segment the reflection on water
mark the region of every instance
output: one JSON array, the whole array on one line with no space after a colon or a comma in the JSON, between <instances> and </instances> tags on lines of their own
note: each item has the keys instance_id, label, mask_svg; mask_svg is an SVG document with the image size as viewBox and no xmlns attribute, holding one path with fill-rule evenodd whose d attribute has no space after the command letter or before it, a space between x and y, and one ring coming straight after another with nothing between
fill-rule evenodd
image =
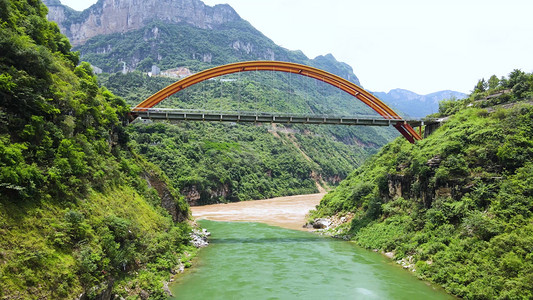
<instances>
[{"instance_id":1,"label":"reflection on water","mask_svg":"<svg viewBox=\"0 0 533 300\"><path fill-rule=\"evenodd\" d=\"M322 237L312 233L279 228L257 223L244 223L216 222L204 220L200 224L212 232L212 245L200 251L198 262L191 272L179 277L175 284L171 287L176 299L410 299L447 299L452 298L441 291L436 290L395 265L381 255L361 249L348 242Z\"/></svg>"},{"instance_id":2,"label":"reflection on water","mask_svg":"<svg viewBox=\"0 0 533 300\"><path fill-rule=\"evenodd\" d=\"M213 244L238 243L252 243L256 244L275 243L290 243L313 242L318 242L325 243L324 239L317 236L309 236L311 237L276 238L234 238L210 239L210 243ZM342 242L342 240L330 238L327 242Z\"/></svg>"}]
</instances>

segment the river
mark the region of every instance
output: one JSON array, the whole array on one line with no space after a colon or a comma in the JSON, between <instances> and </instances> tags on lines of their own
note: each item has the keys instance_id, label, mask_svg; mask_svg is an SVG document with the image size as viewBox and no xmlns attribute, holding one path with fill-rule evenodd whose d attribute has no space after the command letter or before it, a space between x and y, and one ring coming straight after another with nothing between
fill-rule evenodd
<instances>
[{"instance_id":1,"label":"river","mask_svg":"<svg viewBox=\"0 0 533 300\"><path fill-rule=\"evenodd\" d=\"M302 226L307 211L315 206L322 195L286 197L267 200L199 207L192 207L193 214L202 226L212 233L210 246L201 250L193 268L180 275L171 287L175 299L410 299L454 299L444 292L417 279L411 274L381 255L361 248L351 243L303 231Z\"/></svg>"}]
</instances>

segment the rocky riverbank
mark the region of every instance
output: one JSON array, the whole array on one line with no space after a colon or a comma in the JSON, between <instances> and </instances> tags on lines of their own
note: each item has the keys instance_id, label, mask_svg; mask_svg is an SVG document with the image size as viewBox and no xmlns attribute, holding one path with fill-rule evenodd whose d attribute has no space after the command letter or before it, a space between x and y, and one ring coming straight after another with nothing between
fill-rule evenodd
<instances>
[{"instance_id":1,"label":"rocky riverbank","mask_svg":"<svg viewBox=\"0 0 533 300\"><path fill-rule=\"evenodd\" d=\"M355 214L352 213L347 213L343 214L337 214L330 217L316 218L309 221L302 226L305 228L312 229L316 232L338 238L341 238L345 240L349 240L351 236L347 233L352 220Z\"/></svg>"},{"instance_id":2,"label":"rocky riverbank","mask_svg":"<svg viewBox=\"0 0 533 300\"><path fill-rule=\"evenodd\" d=\"M163 289L167 296L174 297L168 285L175 281L175 277L184 272L186 268L192 267L191 261L196 254L194 250L194 253L184 252L184 260L180 260L177 266L171 270L171 274L173 275L168 282L163 282ZM209 245L208 237L212 234L205 229L199 229L197 224L193 223L195 227L189 235L191 244L198 249L206 247Z\"/></svg>"},{"instance_id":3,"label":"rocky riverbank","mask_svg":"<svg viewBox=\"0 0 533 300\"><path fill-rule=\"evenodd\" d=\"M191 243L197 248L202 248L208 246L209 244L208 237L212 234L205 229L200 230L198 229L193 229L193 230L190 234L191 239Z\"/></svg>"}]
</instances>

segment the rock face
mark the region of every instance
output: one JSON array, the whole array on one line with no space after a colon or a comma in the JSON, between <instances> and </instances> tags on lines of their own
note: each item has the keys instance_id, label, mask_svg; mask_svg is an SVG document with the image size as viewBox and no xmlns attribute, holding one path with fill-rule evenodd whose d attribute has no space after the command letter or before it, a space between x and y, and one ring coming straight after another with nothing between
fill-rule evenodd
<instances>
[{"instance_id":1,"label":"rock face","mask_svg":"<svg viewBox=\"0 0 533 300\"><path fill-rule=\"evenodd\" d=\"M431 180L442 161L441 155L436 155L428 160L424 165L429 166L428 175L424 176L414 177L409 174L388 174L386 181L386 188L380 189L380 198L387 202L402 196L405 199L420 199L426 208L430 208L433 202L439 198L450 198L458 201L467 193L471 192L473 186L467 179L459 177L441 182L432 182ZM399 165L396 171L402 171L406 166Z\"/></svg>"},{"instance_id":2,"label":"rock face","mask_svg":"<svg viewBox=\"0 0 533 300\"><path fill-rule=\"evenodd\" d=\"M190 206L196 206L201 205L212 204L217 203L217 199L221 197L227 198L231 194L231 190L229 184L224 184L212 187L207 190L200 190L196 185L192 185L184 187L180 192L186 199Z\"/></svg>"},{"instance_id":3,"label":"rock face","mask_svg":"<svg viewBox=\"0 0 533 300\"><path fill-rule=\"evenodd\" d=\"M241 20L240 16L228 5L207 6L199 0L100 0L94 5L82 12L75 11L63 5L57 0L45 0L44 3L49 7L48 19L57 23L62 31L70 40L73 46L81 45L89 39L95 36L129 31L141 28L148 23L155 20L159 20L170 23L186 23L202 29L212 29L228 22Z\"/></svg>"},{"instance_id":4,"label":"rock face","mask_svg":"<svg viewBox=\"0 0 533 300\"><path fill-rule=\"evenodd\" d=\"M158 175L146 172L141 175L146 181L149 187L153 187L157 192L161 200L161 206L169 212L172 217L173 221L178 222L183 222L187 220L188 216L188 211L181 210L177 203L175 197L169 189L166 183L159 179Z\"/></svg>"}]
</instances>

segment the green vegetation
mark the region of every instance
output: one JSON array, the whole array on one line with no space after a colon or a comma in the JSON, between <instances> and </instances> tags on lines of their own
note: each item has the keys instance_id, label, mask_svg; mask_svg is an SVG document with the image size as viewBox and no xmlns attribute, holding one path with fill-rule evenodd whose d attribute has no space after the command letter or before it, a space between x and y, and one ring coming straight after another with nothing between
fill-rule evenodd
<instances>
[{"instance_id":1,"label":"green vegetation","mask_svg":"<svg viewBox=\"0 0 533 300\"><path fill-rule=\"evenodd\" d=\"M488 91L482 90L485 85L482 80L467 100L442 102L440 116L449 115L449 120L430 137L413 145L400 138L388 145L340 184L336 190L325 196L314 216L354 213L354 218L344 229L357 243L367 248L394 252L395 259L404 261L420 278L440 284L452 294L469 299L529 299L533 297L533 237L533 107L531 103L533 88L533 75L516 70L501 80L490 79ZM486 97L499 89L508 91L488 99ZM475 106L489 106L490 103L504 104L483 109Z\"/></svg>"},{"instance_id":2,"label":"green vegetation","mask_svg":"<svg viewBox=\"0 0 533 300\"><path fill-rule=\"evenodd\" d=\"M70 43L59 31L56 25L46 20L47 9L40 1L24 0L1 0L0 8L0 237L0 299L56 299L71 298L82 293L93 299L111 287L113 293L126 297L143 293L159 299L165 298L162 286L172 269L182 260L188 259L184 253L193 249L189 244L188 206L158 169L130 150L128 145L129 137L124 128L128 108L124 101L98 85L88 63L78 64L78 54L70 51ZM163 188L169 197L150 187L148 181Z\"/></svg>"},{"instance_id":3,"label":"green vegetation","mask_svg":"<svg viewBox=\"0 0 533 300\"><path fill-rule=\"evenodd\" d=\"M469 98L462 101L449 100L441 101L438 113L434 116L446 116L455 113L467 105L482 108L490 108L499 105L509 105L521 101L533 101L533 92L531 88L533 84L533 76L520 70L513 70L507 78L503 77L499 79L493 74L487 82L483 79L479 80Z\"/></svg>"},{"instance_id":4,"label":"green vegetation","mask_svg":"<svg viewBox=\"0 0 533 300\"><path fill-rule=\"evenodd\" d=\"M172 186L184 191L198 189L201 202L234 201L316 191L315 180L335 183L378 146L385 143L392 135L386 128L373 131L323 128L311 130L305 127L284 127L274 128L223 124L139 124L126 128L128 108L126 102L98 84L89 64L79 62L79 53L70 51L70 43L53 23L46 21L46 8L38 0L2 0L0 4L0 164L0 298L66 298L83 293L91 299L110 291L123 297L142 294L163 299L162 283L179 263L188 260L194 252L188 241L190 229L185 223L189 212L185 201ZM168 105L196 109L199 102L211 109L223 109L242 104L242 109L255 110L259 109L298 112L330 112L324 102L316 101L321 97L327 98L337 111L353 100L340 96L338 92L267 74L260 74L206 83L204 95L201 86L168 101ZM168 80L133 73L104 75L100 79L133 104L168 84ZM232 24L230 32L246 32L239 28L248 24ZM191 61L189 67L194 70L208 65ZM261 80L273 82L280 89L273 89ZM303 53L283 53L296 59ZM215 38L211 32L199 39ZM365 108L355 106L352 111L359 112ZM168 173L168 179L155 164ZM283 92L293 98L289 102ZM257 32L247 32L250 38ZM358 131L365 132L358 139Z\"/></svg>"},{"instance_id":5,"label":"green vegetation","mask_svg":"<svg viewBox=\"0 0 533 300\"><path fill-rule=\"evenodd\" d=\"M317 192L317 188L311 174L316 172L315 180L319 180L318 175L323 176L324 181L334 181L336 176L346 176L359 154L346 145L323 138L309 138L306 134L278 132L275 134L269 133L267 127L261 126L191 123L175 125L157 123L153 124L137 124L129 128L137 151L162 168L173 183L194 204L261 199L278 196L311 193ZM336 163L323 168L315 162L313 158L325 164L326 158L321 156L326 147L335 147L333 155L329 157L331 162ZM302 152L312 148L319 153L315 155L312 151L307 152L314 158L306 157ZM305 145L300 149L297 144Z\"/></svg>"}]
</instances>

